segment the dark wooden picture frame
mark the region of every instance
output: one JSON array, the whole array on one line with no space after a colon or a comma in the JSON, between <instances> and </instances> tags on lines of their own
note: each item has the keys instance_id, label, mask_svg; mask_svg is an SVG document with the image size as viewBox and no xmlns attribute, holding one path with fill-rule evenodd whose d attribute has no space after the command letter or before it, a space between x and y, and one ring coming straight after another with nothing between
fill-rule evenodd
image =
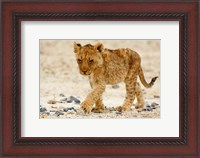
<instances>
[{"instance_id":1,"label":"dark wooden picture frame","mask_svg":"<svg viewBox=\"0 0 200 158\"><path fill-rule=\"evenodd\" d=\"M133 157L152 156L152 157L159 156L174 156L181 157L185 156L196 157L200 157L199 144L199 112L198 99L198 41L198 25L198 19L199 1L192 1L182 2L177 0L170 2L139 2L135 1L131 2L51 2L2 2L2 81L1 85L2 99L1 115L2 121L2 156L129 156ZM177 138L166 137L162 138L129 138L125 137L115 138L87 138L83 137L75 138L21 138L21 114L21 95L21 79L20 50L21 45L20 22L24 20L45 20L49 21L54 20L90 20L94 21L103 20L126 20L131 21L136 20L171 21L175 20L180 22L180 47L179 57L180 63L180 72L179 76L180 84L180 96L179 101L180 117L179 115L180 122L179 127L181 135Z\"/></svg>"}]
</instances>

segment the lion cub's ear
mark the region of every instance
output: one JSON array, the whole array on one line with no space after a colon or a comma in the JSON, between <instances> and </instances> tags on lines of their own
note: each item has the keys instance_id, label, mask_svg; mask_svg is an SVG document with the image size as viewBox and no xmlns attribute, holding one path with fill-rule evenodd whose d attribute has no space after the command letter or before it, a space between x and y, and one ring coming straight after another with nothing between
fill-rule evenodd
<instances>
[{"instance_id":1,"label":"lion cub's ear","mask_svg":"<svg viewBox=\"0 0 200 158\"><path fill-rule=\"evenodd\" d=\"M101 43L97 43L95 46L96 49L100 52L102 52L104 48L103 44Z\"/></svg>"},{"instance_id":2,"label":"lion cub's ear","mask_svg":"<svg viewBox=\"0 0 200 158\"><path fill-rule=\"evenodd\" d=\"M75 53L79 52L81 48L81 44L74 42L74 51Z\"/></svg>"}]
</instances>

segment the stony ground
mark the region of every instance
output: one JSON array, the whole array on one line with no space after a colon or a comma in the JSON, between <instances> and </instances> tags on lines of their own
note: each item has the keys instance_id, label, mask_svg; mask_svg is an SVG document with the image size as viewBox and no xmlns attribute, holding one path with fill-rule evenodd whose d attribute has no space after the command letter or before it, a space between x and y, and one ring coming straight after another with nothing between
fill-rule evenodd
<instances>
[{"instance_id":1,"label":"stony ground","mask_svg":"<svg viewBox=\"0 0 200 158\"><path fill-rule=\"evenodd\" d=\"M116 106L122 105L125 95L125 87L123 82L116 85L108 85L103 97L106 108L104 113L98 114L99 113L84 114L80 107L80 102L83 101L87 94L91 90L89 85L88 78L80 75L78 69L73 50L73 40L40 40L40 118L160 118L160 79L158 79L153 87L149 89L143 88L145 104L145 108L138 111L134 107L135 101L130 111L121 113L116 110ZM153 76L160 76L160 40L103 40L105 47L110 49L125 48L130 48L136 51L141 55L143 68L146 80L150 81ZM76 41L85 44L89 43L94 44L98 41L92 40L84 40L80 41Z\"/></svg>"}]
</instances>

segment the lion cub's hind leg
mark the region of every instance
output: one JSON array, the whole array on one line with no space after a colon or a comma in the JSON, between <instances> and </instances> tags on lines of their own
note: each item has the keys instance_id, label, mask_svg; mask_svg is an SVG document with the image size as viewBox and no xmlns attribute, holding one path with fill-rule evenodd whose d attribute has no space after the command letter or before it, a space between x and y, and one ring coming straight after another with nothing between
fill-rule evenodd
<instances>
[{"instance_id":1,"label":"lion cub's hind leg","mask_svg":"<svg viewBox=\"0 0 200 158\"><path fill-rule=\"evenodd\" d=\"M142 90L140 85L138 82L136 83L135 94L137 98L137 103L135 107L136 109L143 108L144 107L144 103Z\"/></svg>"},{"instance_id":2,"label":"lion cub's hind leg","mask_svg":"<svg viewBox=\"0 0 200 158\"><path fill-rule=\"evenodd\" d=\"M131 105L132 105L135 98L135 93L137 78L135 77L133 78L128 78L125 80L126 90L126 97L122 106L120 108L119 106L119 111L126 111L131 109Z\"/></svg>"},{"instance_id":3,"label":"lion cub's hind leg","mask_svg":"<svg viewBox=\"0 0 200 158\"><path fill-rule=\"evenodd\" d=\"M137 82L136 81L135 86L132 90L131 92L131 89L126 88L127 92L127 95L124 103L123 106L119 107L119 111L124 111L129 110L131 109L131 105L132 105L135 98L136 96L137 100L137 103L135 108L137 109L145 107L144 106L143 94L142 92L140 84ZM132 95L133 93L133 97Z\"/></svg>"}]
</instances>

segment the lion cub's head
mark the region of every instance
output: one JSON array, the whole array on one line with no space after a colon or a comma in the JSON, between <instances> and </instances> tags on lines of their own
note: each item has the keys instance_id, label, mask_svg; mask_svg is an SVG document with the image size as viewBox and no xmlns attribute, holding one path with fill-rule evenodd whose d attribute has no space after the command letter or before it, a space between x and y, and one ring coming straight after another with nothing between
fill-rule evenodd
<instances>
[{"instance_id":1,"label":"lion cub's head","mask_svg":"<svg viewBox=\"0 0 200 158\"><path fill-rule=\"evenodd\" d=\"M103 63L103 61L101 53L102 53L104 48L103 45L104 44L99 43L95 45L88 44L83 46L80 46L82 45L75 42L74 43L74 51L76 55L76 59L79 67L80 73L83 75L90 75L95 69L96 68Z\"/></svg>"}]
</instances>

